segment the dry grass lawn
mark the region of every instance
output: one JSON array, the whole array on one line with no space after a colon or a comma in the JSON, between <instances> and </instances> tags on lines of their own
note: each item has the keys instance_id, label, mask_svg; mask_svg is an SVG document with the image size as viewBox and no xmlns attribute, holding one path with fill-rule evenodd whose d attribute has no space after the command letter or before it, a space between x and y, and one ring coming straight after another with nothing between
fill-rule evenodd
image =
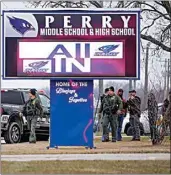
<instances>
[{"instance_id":1,"label":"dry grass lawn","mask_svg":"<svg viewBox=\"0 0 171 175\"><path fill-rule=\"evenodd\" d=\"M113 142L103 143L101 142L100 138L95 139L95 143L96 149L88 150L87 150L83 147L62 147L58 149L51 149L47 150L46 147L50 144L47 142L37 142L37 144L22 143L18 144L2 144L1 147L1 154L5 155L10 154L74 154L78 153L82 154L97 153L170 153L170 142L169 138L166 138L164 142L160 145L156 146L152 146L151 142L148 137L143 137L141 141L139 142L131 142L129 137L125 137L123 141L121 142L111 143Z\"/></svg>"},{"instance_id":2,"label":"dry grass lawn","mask_svg":"<svg viewBox=\"0 0 171 175\"><path fill-rule=\"evenodd\" d=\"M141 174L170 174L170 161L36 161L32 162L2 162L2 174L60 174L112 174L136 174L134 173Z\"/></svg>"}]
</instances>

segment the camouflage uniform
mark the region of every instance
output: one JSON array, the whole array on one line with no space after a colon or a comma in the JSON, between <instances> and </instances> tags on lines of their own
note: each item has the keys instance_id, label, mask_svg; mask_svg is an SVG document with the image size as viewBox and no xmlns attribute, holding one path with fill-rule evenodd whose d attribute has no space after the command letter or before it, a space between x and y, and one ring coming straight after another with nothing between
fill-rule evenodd
<instances>
[{"instance_id":1,"label":"camouflage uniform","mask_svg":"<svg viewBox=\"0 0 171 175\"><path fill-rule=\"evenodd\" d=\"M140 138L140 121L141 109L140 111L141 99L137 96L135 96L132 100L131 98L127 101L129 112L130 110L130 124L132 128L133 132L133 136L132 140L139 140Z\"/></svg>"},{"instance_id":2,"label":"camouflage uniform","mask_svg":"<svg viewBox=\"0 0 171 175\"><path fill-rule=\"evenodd\" d=\"M23 110L23 114L27 116L28 129L30 130L30 134L29 141L31 143L36 143L36 135L35 131L37 122L37 118L40 117L42 117L43 111L42 106L41 108L40 100L37 98L33 98L35 99L31 99L27 101L25 105Z\"/></svg>"},{"instance_id":3,"label":"camouflage uniform","mask_svg":"<svg viewBox=\"0 0 171 175\"><path fill-rule=\"evenodd\" d=\"M103 112L103 108L104 98L108 95L104 94L101 96L101 103L99 111L99 113L102 113L102 118L101 116L99 120L101 121L101 124L103 124L103 118L105 114L104 110ZM108 131L107 131L105 140L108 141L109 141L109 128L108 129ZM104 136L102 136L102 142L104 140ZM109 126L111 125L107 126L109 127Z\"/></svg>"},{"instance_id":4,"label":"camouflage uniform","mask_svg":"<svg viewBox=\"0 0 171 175\"><path fill-rule=\"evenodd\" d=\"M108 139L108 128L109 122L112 130L112 141L116 142L117 125L117 120L118 114L117 116L117 111L122 109L122 102L120 98L119 96L118 98L118 96L114 94L113 96L108 95L104 97L102 104L102 109L104 113L103 119L103 123L102 125L103 127L103 131L104 141Z\"/></svg>"}]
</instances>

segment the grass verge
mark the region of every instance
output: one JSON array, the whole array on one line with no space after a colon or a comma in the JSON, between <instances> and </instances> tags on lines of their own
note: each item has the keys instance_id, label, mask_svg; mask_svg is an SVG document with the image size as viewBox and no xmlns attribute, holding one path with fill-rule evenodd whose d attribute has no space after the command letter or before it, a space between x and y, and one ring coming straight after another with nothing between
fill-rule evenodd
<instances>
[{"instance_id":1,"label":"grass verge","mask_svg":"<svg viewBox=\"0 0 171 175\"><path fill-rule=\"evenodd\" d=\"M151 161L43 161L21 162L6 162L2 161L2 174L60 174L112 174L136 174L134 173L141 174L169 174L170 172L170 161L159 161L153 160Z\"/></svg>"}]
</instances>

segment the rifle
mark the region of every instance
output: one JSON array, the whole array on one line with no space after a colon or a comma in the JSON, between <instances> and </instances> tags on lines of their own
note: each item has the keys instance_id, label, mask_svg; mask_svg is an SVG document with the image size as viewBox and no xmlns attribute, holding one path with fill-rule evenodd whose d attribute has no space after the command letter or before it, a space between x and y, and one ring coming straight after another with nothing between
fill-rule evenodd
<instances>
[{"instance_id":1,"label":"rifle","mask_svg":"<svg viewBox=\"0 0 171 175\"><path fill-rule=\"evenodd\" d=\"M108 105L105 105L104 110L105 113L109 115L116 114L117 110L118 110L118 106L116 105L111 104L109 100L109 103L106 99L105 103Z\"/></svg>"}]
</instances>

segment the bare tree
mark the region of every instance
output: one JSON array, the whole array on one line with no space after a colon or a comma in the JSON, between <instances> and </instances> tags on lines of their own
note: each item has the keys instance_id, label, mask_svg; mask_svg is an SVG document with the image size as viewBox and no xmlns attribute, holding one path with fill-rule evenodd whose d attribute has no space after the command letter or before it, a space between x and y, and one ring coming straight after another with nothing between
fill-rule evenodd
<instances>
[{"instance_id":1,"label":"bare tree","mask_svg":"<svg viewBox=\"0 0 171 175\"><path fill-rule=\"evenodd\" d=\"M142 12L141 15L142 19L141 26L141 38L144 40L149 41L154 44L153 47L155 46L156 47L153 52L154 52L154 55L158 54L162 51L171 52L170 43L171 36L170 32L171 22L171 3L168 1L156 1L152 2L140 1L120 1L116 2L110 1L102 3L99 1L46 1L29 1L28 5L36 8L40 7L45 8L67 8L68 6L72 8L88 8L92 7L97 8L102 8L104 5L104 8L141 8ZM149 81L149 83L153 89L156 88L156 84L156 83L152 82L150 77ZM160 87L161 88L162 83L159 83ZM156 89L156 93L158 90ZM158 80L161 81L161 79Z\"/></svg>"},{"instance_id":2,"label":"bare tree","mask_svg":"<svg viewBox=\"0 0 171 175\"><path fill-rule=\"evenodd\" d=\"M68 8L68 3L69 5L69 7L74 8L89 8L90 4L90 3L82 1L30 1L28 5L32 7L39 8L37 7L48 8Z\"/></svg>"},{"instance_id":3,"label":"bare tree","mask_svg":"<svg viewBox=\"0 0 171 175\"><path fill-rule=\"evenodd\" d=\"M107 8L109 7L113 8L115 7L119 8L123 7L128 8L136 8L138 7L142 9L142 13L141 16L143 17L142 20L144 23L144 25L141 30L141 39L149 41L157 46L155 51L159 51L161 49L171 53L170 42L171 36L170 32L171 24L171 2L167 1L156 1L152 2L140 1L126 1L128 2L121 1L115 2L109 1L111 2L106 2L104 6ZM55 8L66 8L68 3L70 4L70 7L75 8L90 8L88 7L102 8L102 3L99 1L46 1L32 1L28 4L36 8L37 7L48 8L46 7Z\"/></svg>"},{"instance_id":4,"label":"bare tree","mask_svg":"<svg viewBox=\"0 0 171 175\"><path fill-rule=\"evenodd\" d=\"M171 25L171 3L168 1L156 1L154 2L139 2L140 6L141 4L142 12L142 16L145 16L145 19L142 21L146 24L142 27L141 32L141 38L150 42L156 45L156 50L158 50L161 48L166 51L169 52L171 52L170 43L171 35L170 31Z\"/></svg>"}]
</instances>

